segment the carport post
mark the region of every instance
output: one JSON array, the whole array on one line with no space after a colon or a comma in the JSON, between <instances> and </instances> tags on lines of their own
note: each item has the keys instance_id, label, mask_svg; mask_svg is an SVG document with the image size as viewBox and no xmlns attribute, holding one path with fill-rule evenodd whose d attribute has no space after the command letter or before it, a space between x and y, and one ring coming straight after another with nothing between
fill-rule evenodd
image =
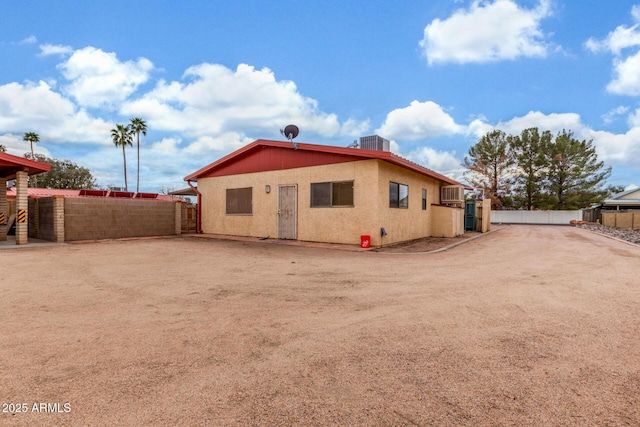
<instances>
[{"instance_id":1,"label":"carport post","mask_svg":"<svg viewBox=\"0 0 640 427\"><path fill-rule=\"evenodd\" d=\"M6 185L6 178L0 176L0 241L6 241L7 237L6 238L7 230L6 230L9 214L7 210Z\"/></svg>"},{"instance_id":2,"label":"carport post","mask_svg":"<svg viewBox=\"0 0 640 427\"><path fill-rule=\"evenodd\" d=\"M19 245L28 243L28 197L27 193L28 179L28 173L24 171L18 171L16 175L16 244Z\"/></svg>"}]
</instances>

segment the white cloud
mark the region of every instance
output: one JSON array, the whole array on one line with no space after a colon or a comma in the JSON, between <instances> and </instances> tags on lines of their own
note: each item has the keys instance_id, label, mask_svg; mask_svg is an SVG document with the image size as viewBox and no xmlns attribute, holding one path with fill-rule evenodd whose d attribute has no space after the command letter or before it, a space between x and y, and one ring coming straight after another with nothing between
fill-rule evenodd
<instances>
[{"instance_id":1,"label":"white cloud","mask_svg":"<svg viewBox=\"0 0 640 427\"><path fill-rule=\"evenodd\" d=\"M238 133L231 132L215 137L203 136L188 145L184 150L187 154L200 156L205 155L211 156L212 152L225 153L234 151L248 144L254 140L253 138L249 138Z\"/></svg>"},{"instance_id":2,"label":"white cloud","mask_svg":"<svg viewBox=\"0 0 640 427\"><path fill-rule=\"evenodd\" d=\"M640 70L640 52L638 52L622 60L616 58L614 61L614 78L607 86L607 91L614 94L632 96L636 96L640 95L640 74L638 70Z\"/></svg>"},{"instance_id":3,"label":"white cloud","mask_svg":"<svg viewBox=\"0 0 640 427\"><path fill-rule=\"evenodd\" d=\"M617 27L614 31L610 32L606 38L602 40L598 40L593 38L588 39L584 46L589 50L595 53L605 51L618 55L624 50L624 49L640 45L640 32L638 32L638 23L630 27L622 26Z\"/></svg>"},{"instance_id":4,"label":"white cloud","mask_svg":"<svg viewBox=\"0 0 640 427\"><path fill-rule=\"evenodd\" d=\"M29 149L18 135L31 130L40 134L41 144L36 144L36 151L49 156L48 146L57 158L67 158L90 169L101 185L123 185L122 152L114 148L109 134L115 122L128 121L127 117L141 116L146 120L150 130L149 139L142 138L141 188L145 191L155 191L165 185L180 185L185 175L209 162L249 143L259 136L279 135L277 130L292 122L301 128L301 141L313 134L328 137L362 135L370 126L369 120L348 119L339 121L337 115L321 111L316 100L302 95L292 81L278 81L269 69L258 70L242 63L234 70L215 64L202 64L188 69L180 81L161 81L150 91L136 98L131 97L139 85L146 82L153 67L147 60L122 62L113 54L89 47L75 51L68 47L42 44L41 55L68 55L57 68L69 82L59 90L55 79L0 85L0 138L11 153L21 155ZM135 175L135 150L127 150L130 187ZM90 113L86 107L103 107L118 108L116 117L108 108ZM79 151L70 146L75 143L84 144L85 150ZM154 134L161 139L152 140ZM100 114L99 119L91 114Z\"/></svg>"},{"instance_id":5,"label":"white cloud","mask_svg":"<svg viewBox=\"0 0 640 427\"><path fill-rule=\"evenodd\" d=\"M138 86L148 81L149 74L153 69L153 64L145 58L141 58L136 61L121 62L114 53L108 53L93 47L87 47L82 49L74 51L67 61L58 66L63 75L70 83L63 89L76 100L80 106L91 107L109 106L122 102L134 92Z\"/></svg>"},{"instance_id":6,"label":"white cloud","mask_svg":"<svg viewBox=\"0 0 640 427\"><path fill-rule=\"evenodd\" d=\"M73 48L70 46L59 45L47 44L43 44L39 46L41 51L40 56L59 55L67 55L73 53Z\"/></svg>"},{"instance_id":7,"label":"white cloud","mask_svg":"<svg viewBox=\"0 0 640 427\"><path fill-rule=\"evenodd\" d=\"M495 129L495 127L487 122L485 117L480 117L473 120L467 127L467 135L479 138L491 131Z\"/></svg>"},{"instance_id":8,"label":"white cloud","mask_svg":"<svg viewBox=\"0 0 640 427\"><path fill-rule=\"evenodd\" d=\"M438 151L430 147L420 147L413 150L406 155L407 158L412 161L433 170L446 175L460 171L462 169L460 160L455 157L455 152Z\"/></svg>"},{"instance_id":9,"label":"white cloud","mask_svg":"<svg viewBox=\"0 0 640 427\"><path fill-rule=\"evenodd\" d=\"M640 5L633 5L632 8L631 13L633 18L635 22L640 22Z\"/></svg>"},{"instance_id":10,"label":"white cloud","mask_svg":"<svg viewBox=\"0 0 640 427\"><path fill-rule=\"evenodd\" d=\"M122 104L121 113L127 115L139 115L147 118L153 127L167 131L182 132L194 137L207 136L219 137L234 132L252 133L272 133L290 123L298 125L302 134L313 133L323 136L348 135L357 135L369 127L368 121L361 122L351 119L341 124L336 115L321 111L316 100L300 95L294 82L276 80L274 73L267 68L256 70L252 65L240 64L234 71L221 65L204 63L187 69L181 82L170 82L160 81L155 88L138 99Z\"/></svg>"},{"instance_id":11,"label":"white cloud","mask_svg":"<svg viewBox=\"0 0 640 427\"><path fill-rule=\"evenodd\" d=\"M168 156L177 156L179 152L179 146L181 142L181 138L175 137L166 137L161 140L157 142L151 144L151 150L157 153Z\"/></svg>"},{"instance_id":12,"label":"white cloud","mask_svg":"<svg viewBox=\"0 0 640 427\"><path fill-rule=\"evenodd\" d=\"M629 109L629 107L623 106L619 106L609 111L602 116L602 118L605 124L610 124L614 122L617 118L617 117L622 116L628 113Z\"/></svg>"},{"instance_id":13,"label":"white cloud","mask_svg":"<svg viewBox=\"0 0 640 427\"><path fill-rule=\"evenodd\" d=\"M640 51L637 50L640 45L640 22L630 27L622 25L618 27L607 35L606 39L600 40L591 38L585 42L585 47L589 50L595 53L600 52L610 52L615 56L613 62L613 78L607 86L607 91L614 94L632 96L636 96L640 95L640 75L638 72L640 65ZM636 5L632 7L631 14L635 22L640 21L640 5ZM632 48L634 51L624 56L623 53Z\"/></svg>"},{"instance_id":14,"label":"white cloud","mask_svg":"<svg viewBox=\"0 0 640 427\"><path fill-rule=\"evenodd\" d=\"M634 127L624 134L614 134L609 132L592 130L590 138L594 140L599 160L603 160L608 164L616 164L625 165L633 167L637 167L637 159L640 158L640 127Z\"/></svg>"},{"instance_id":15,"label":"white cloud","mask_svg":"<svg viewBox=\"0 0 640 427\"><path fill-rule=\"evenodd\" d=\"M447 135L452 135L464 132L464 127L455 123L454 119L442 109L442 107L432 101L420 102L415 100L407 107L396 109L388 113L384 123L380 128L376 130L376 133L388 139L415 140Z\"/></svg>"},{"instance_id":16,"label":"white cloud","mask_svg":"<svg viewBox=\"0 0 640 427\"><path fill-rule=\"evenodd\" d=\"M53 90L46 82L41 81L37 83L27 82L26 84L12 83L0 86L0 132L22 132L35 131L40 135L41 141L74 142L88 141L99 142L105 141L109 134L109 125L102 120L91 117L86 111L77 108L72 102Z\"/></svg>"},{"instance_id":17,"label":"white cloud","mask_svg":"<svg viewBox=\"0 0 640 427\"><path fill-rule=\"evenodd\" d=\"M636 127L640 127L640 109L636 109L636 111L628 115L628 123L631 128Z\"/></svg>"},{"instance_id":18,"label":"white cloud","mask_svg":"<svg viewBox=\"0 0 640 427\"><path fill-rule=\"evenodd\" d=\"M33 44L37 43L37 38L34 36L32 35L20 41L19 44Z\"/></svg>"},{"instance_id":19,"label":"white cloud","mask_svg":"<svg viewBox=\"0 0 640 427\"><path fill-rule=\"evenodd\" d=\"M540 28L541 20L551 15L550 0L540 0L535 9L522 9L514 0L496 0L492 2L475 0L468 10L460 9L446 20L436 19L426 26L423 39L420 43L430 65L438 63L479 63L503 60L511 60L521 57L545 57L550 47L544 40L545 36Z\"/></svg>"},{"instance_id":20,"label":"white cloud","mask_svg":"<svg viewBox=\"0 0 640 427\"><path fill-rule=\"evenodd\" d=\"M550 130L554 135L563 130L574 132L576 137L583 137L587 134L588 129L581 120L580 115L575 113L555 113L547 114L537 111L531 111L525 115L520 117L515 117L508 121L504 122L499 122L493 129L499 129L508 134L516 135L521 133L525 129L535 127L541 130Z\"/></svg>"},{"instance_id":21,"label":"white cloud","mask_svg":"<svg viewBox=\"0 0 640 427\"><path fill-rule=\"evenodd\" d=\"M6 153L22 157L25 153L30 152L30 144L22 139L25 134L19 135L8 133L0 136L0 145L4 145L8 152ZM50 156L50 154L46 147L45 147L40 144L36 143L33 148L35 154L42 154L46 156Z\"/></svg>"},{"instance_id":22,"label":"white cloud","mask_svg":"<svg viewBox=\"0 0 640 427\"><path fill-rule=\"evenodd\" d=\"M351 118L349 118L341 125L339 134L344 135L353 136L362 135L368 131L370 127L370 123L369 119L361 121Z\"/></svg>"}]
</instances>

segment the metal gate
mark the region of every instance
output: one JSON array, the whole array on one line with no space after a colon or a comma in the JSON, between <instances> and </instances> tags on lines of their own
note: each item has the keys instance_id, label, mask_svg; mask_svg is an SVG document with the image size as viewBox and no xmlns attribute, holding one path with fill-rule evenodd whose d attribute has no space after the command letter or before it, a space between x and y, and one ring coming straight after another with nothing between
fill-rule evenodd
<instances>
[{"instance_id":1,"label":"metal gate","mask_svg":"<svg viewBox=\"0 0 640 427\"><path fill-rule=\"evenodd\" d=\"M278 206L278 239L288 239L297 240L297 187L296 183L291 185L279 185Z\"/></svg>"},{"instance_id":2,"label":"metal gate","mask_svg":"<svg viewBox=\"0 0 640 427\"><path fill-rule=\"evenodd\" d=\"M465 206L465 218L464 222L465 226L465 231L476 231L476 200L467 200Z\"/></svg>"}]
</instances>

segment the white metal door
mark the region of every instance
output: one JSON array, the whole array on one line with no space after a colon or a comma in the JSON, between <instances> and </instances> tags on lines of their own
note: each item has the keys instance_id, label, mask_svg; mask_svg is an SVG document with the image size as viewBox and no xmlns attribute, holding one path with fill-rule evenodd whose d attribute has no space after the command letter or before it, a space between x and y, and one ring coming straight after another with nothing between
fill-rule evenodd
<instances>
[{"instance_id":1,"label":"white metal door","mask_svg":"<svg viewBox=\"0 0 640 427\"><path fill-rule=\"evenodd\" d=\"M297 240L297 187L296 183L291 185L279 185L278 206L278 238L283 239L288 239Z\"/></svg>"}]
</instances>

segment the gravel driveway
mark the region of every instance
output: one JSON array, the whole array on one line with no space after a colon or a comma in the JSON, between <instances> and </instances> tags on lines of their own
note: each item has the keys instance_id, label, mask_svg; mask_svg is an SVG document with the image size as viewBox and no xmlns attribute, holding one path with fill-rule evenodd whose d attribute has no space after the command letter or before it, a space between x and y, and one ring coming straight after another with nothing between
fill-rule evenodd
<instances>
[{"instance_id":1,"label":"gravel driveway","mask_svg":"<svg viewBox=\"0 0 640 427\"><path fill-rule=\"evenodd\" d=\"M307 247L185 238L107 242L4 251L0 280L0 425L39 426L251 425L474 426L640 426L640 248L574 227L511 226L440 253L408 256L402 254L337 251Z\"/></svg>"}]
</instances>

